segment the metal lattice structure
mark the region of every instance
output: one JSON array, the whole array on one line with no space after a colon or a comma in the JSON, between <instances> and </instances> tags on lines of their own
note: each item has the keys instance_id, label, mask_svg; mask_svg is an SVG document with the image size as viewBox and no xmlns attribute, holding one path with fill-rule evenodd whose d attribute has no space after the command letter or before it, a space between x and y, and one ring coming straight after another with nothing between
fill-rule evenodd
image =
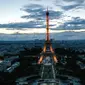
<instances>
[{"instance_id":1,"label":"metal lattice structure","mask_svg":"<svg viewBox=\"0 0 85 85\"><path fill-rule=\"evenodd\" d=\"M51 41L50 41L50 37L49 37L49 12L48 12L48 8L46 12L46 41L45 41L44 47L43 47L43 51L40 53L41 56L40 57L39 61L38 61L38 64L41 64L42 66L41 66L40 75L41 75L41 79L45 81L49 81L48 83L52 81L57 82L55 80L56 79L55 65L58 61L57 61L57 58L56 56L55 53L52 47ZM56 85L56 84L51 84L51 85ZM43 84L40 84L40 85L43 85ZM48 85L46 84L46 85ZM50 81L49 80L50 80ZM50 84L49 85L50 85Z\"/></svg>"}]
</instances>

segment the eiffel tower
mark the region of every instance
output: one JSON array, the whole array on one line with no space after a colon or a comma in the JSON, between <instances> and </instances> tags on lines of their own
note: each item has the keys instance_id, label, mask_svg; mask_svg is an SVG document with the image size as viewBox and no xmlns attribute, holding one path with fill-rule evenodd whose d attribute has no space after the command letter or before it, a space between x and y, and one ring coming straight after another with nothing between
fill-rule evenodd
<instances>
[{"instance_id":1,"label":"eiffel tower","mask_svg":"<svg viewBox=\"0 0 85 85\"><path fill-rule=\"evenodd\" d=\"M41 64L41 71L40 72L42 81L43 80L51 80L49 79L53 80L57 79L56 78L55 65L58 61L54 51L52 47L52 46L49 35L49 12L47 8L46 15L46 40L44 44L43 50L40 54L40 58L38 62L38 64ZM49 83L49 85L50 85L50 84ZM51 85L52 85L52 84L51 83ZM54 85L54 84L53 83L53 85Z\"/></svg>"}]
</instances>

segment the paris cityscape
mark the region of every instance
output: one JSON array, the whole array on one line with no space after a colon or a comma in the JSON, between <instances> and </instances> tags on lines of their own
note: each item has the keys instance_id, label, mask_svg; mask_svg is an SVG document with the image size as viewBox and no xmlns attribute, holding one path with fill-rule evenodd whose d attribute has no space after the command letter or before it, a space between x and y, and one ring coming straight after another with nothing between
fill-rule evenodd
<instances>
[{"instance_id":1,"label":"paris cityscape","mask_svg":"<svg viewBox=\"0 0 85 85\"><path fill-rule=\"evenodd\" d=\"M84 16L85 8L85 0L34 0L30 0L32 1L26 0L19 1L15 0L16 1L6 0L8 1L2 0L4 1L0 1L0 8L1 12L0 17L0 85L85 85L85 39L84 34L85 36L85 14Z\"/></svg>"}]
</instances>

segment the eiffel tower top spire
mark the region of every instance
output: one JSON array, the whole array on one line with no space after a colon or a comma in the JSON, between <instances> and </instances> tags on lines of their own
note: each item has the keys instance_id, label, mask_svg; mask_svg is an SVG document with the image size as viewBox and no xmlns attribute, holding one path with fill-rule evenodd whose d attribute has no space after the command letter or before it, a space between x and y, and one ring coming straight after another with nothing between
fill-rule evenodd
<instances>
[{"instance_id":1,"label":"eiffel tower top spire","mask_svg":"<svg viewBox=\"0 0 85 85\"><path fill-rule=\"evenodd\" d=\"M50 39L49 34L49 13L48 8L47 6L46 17L46 40L48 43Z\"/></svg>"}]
</instances>

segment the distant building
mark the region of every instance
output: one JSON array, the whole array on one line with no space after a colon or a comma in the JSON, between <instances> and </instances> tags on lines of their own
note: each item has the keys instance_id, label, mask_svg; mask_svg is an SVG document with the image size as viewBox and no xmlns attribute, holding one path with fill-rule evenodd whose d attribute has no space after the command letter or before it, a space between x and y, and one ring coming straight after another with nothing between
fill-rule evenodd
<instances>
[{"instance_id":1,"label":"distant building","mask_svg":"<svg viewBox=\"0 0 85 85\"><path fill-rule=\"evenodd\" d=\"M19 62L19 56L11 56L13 57L5 58L4 59L0 64L0 71L6 72L7 68L10 68L14 63Z\"/></svg>"}]
</instances>

